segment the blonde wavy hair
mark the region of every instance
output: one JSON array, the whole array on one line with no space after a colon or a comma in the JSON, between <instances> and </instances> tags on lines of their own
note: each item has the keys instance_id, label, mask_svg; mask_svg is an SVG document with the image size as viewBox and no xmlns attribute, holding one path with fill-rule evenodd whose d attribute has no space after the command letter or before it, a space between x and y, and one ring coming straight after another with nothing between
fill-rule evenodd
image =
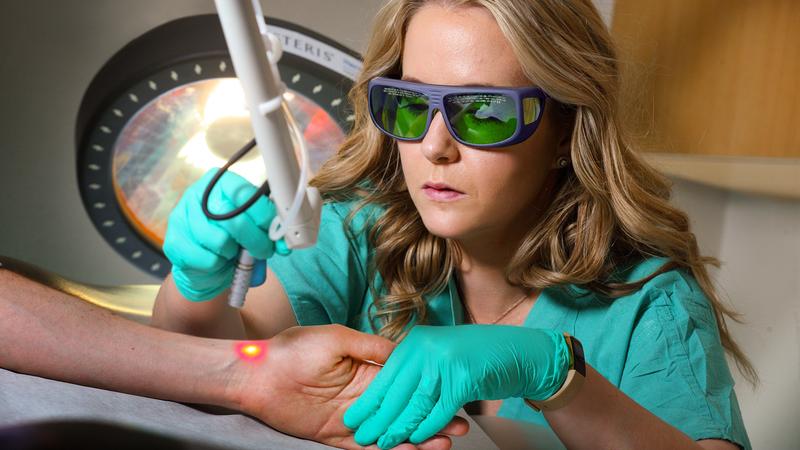
<instances>
[{"instance_id":1,"label":"blonde wavy hair","mask_svg":"<svg viewBox=\"0 0 800 450\"><path fill-rule=\"evenodd\" d=\"M407 191L395 142L381 134L372 124L368 114L368 80L378 76L400 78L404 36L410 20L421 7L434 3L449 7L482 6L493 15L528 77L571 113L561 115L565 126L571 127L571 166L556 185L554 196L542 219L524 238L506 271L510 283L536 289L574 284L613 298L634 292L654 276L680 266L691 273L702 288L713 308L723 347L732 355L740 371L754 386L758 381L756 370L729 334L725 317L741 322L737 313L725 306L716 292L705 265L719 265L717 259L701 256L686 214L669 204L670 181L643 162L634 152L622 133L617 104L619 92L619 71L615 51L607 29L590 0L391 0L378 12L361 73L348 96L355 116L353 128L333 159L325 164L313 181L329 200L340 201L360 199L359 207L370 203L382 205L385 211L368 232L373 249L370 280L379 272L384 289L371 285L375 300L369 314L381 324L378 333L397 340L411 322L424 323L428 314L424 297L443 291L461 256L455 243L428 233ZM665 256L671 261L647 278L630 283L614 282L611 277L615 270L645 256Z\"/></svg>"}]
</instances>

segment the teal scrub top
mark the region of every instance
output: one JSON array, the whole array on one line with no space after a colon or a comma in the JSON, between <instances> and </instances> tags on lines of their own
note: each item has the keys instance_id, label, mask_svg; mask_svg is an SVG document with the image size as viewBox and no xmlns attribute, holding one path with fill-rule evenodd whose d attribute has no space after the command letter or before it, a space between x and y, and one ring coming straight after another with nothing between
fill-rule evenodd
<instances>
[{"instance_id":1,"label":"teal scrub top","mask_svg":"<svg viewBox=\"0 0 800 450\"><path fill-rule=\"evenodd\" d=\"M553 329L576 336L583 345L587 363L628 396L663 420L696 440L708 438L728 440L746 449L751 447L741 416L732 379L720 340L713 312L706 297L692 276L682 270L671 270L653 278L635 293L612 300L573 286L543 289L523 325L527 327ZM317 244L313 247L294 251L285 256L277 255L269 260L270 267L281 282L300 325L342 324L372 334L368 312L374 298L368 286L367 263L371 254L366 231L383 210L370 205L358 211L349 225L349 237L345 230L345 220L356 202L330 202L323 206ZM457 325L463 323L464 315L454 276L444 291L427 299L429 325ZM529 407L520 398L510 398L503 401L498 416L531 422L550 428L543 415ZM650 258L620 272L614 277L622 281L634 281L647 277L667 261L663 258Z\"/></svg>"}]
</instances>

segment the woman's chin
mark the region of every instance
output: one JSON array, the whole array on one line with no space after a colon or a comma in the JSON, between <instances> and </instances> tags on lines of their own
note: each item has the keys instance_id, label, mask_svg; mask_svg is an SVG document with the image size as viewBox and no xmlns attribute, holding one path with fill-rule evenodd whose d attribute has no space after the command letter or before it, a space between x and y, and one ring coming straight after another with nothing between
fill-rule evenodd
<instances>
[{"instance_id":1,"label":"woman's chin","mask_svg":"<svg viewBox=\"0 0 800 450\"><path fill-rule=\"evenodd\" d=\"M465 236L468 232L468 227L466 227L466 221L455 217L445 217L427 218L423 216L423 222L427 230L432 234L440 238L457 240Z\"/></svg>"}]
</instances>

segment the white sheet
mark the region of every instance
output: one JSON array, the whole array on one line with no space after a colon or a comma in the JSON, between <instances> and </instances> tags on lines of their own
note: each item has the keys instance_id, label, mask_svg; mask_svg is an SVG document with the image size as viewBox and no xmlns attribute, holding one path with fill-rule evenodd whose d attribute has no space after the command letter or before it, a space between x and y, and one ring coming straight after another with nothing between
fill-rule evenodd
<instances>
[{"instance_id":1,"label":"white sheet","mask_svg":"<svg viewBox=\"0 0 800 450\"><path fill-rule=\"evenodd\" d=\"M250 417L235 413L209 413L187 405L88 387L31 376L0 369L0 427L57 419L77 419L100 420L128 426L184 440L204 443L226 449L270 449L305 450L333 448L315 442L298 439L275 430ZM473 420L462 411L460 415L470 421L471 430L467 436L455 439L453 448L459 450L494 450L498 448Z\"/></svg>"}]
</instances>

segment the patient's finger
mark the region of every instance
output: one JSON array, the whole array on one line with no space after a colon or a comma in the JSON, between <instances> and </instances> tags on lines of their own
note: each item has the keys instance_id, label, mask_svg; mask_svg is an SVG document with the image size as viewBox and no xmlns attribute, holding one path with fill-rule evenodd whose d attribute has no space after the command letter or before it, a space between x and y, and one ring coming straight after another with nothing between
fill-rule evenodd
<instances>
[{"instance_id":1,"label":"patient's finger","mask_svg":"<svg viewBox=\"0 0 800 450\"><path fill-rule=\"evenodd\" d=\"M454 436L461 436L466 435L469 431L470 426L468 421L464 417L456 416L441 430L437 434L449 435Z\"/></svg>"},{"instance_id":2,"label":"patient's finger","mask_svg":"<svg viewBox=\"0 0 800 450\"><path fill-rule=\"evenodd\" d=\"M450 450L452 447L452 441L448 436L436 435L417 445L406 442L395 447L391 450ZM375 444L365 447L358 445L351 436L346 442L334 443L336 445L346 449L357 450L382 450Z\"/></svg>"},{"instance_id":3,"label":"patient's finger","mask_svg":"<svg viewBox=\"0 0 800 450\"><path fill-rule=\"evenodd\" d=\"M392 448L391 450L450 450L452 447L452 440L446 436L437 435L417 445L406 442ZM378 447L374 445L368 447L368 449L374 448L378 449Z\"/></svg>"},{"instance_id":4,"label":"patient's finger","mask_svg":"<svg viewBox=\"0 0 800 450\"><path fill-rule=\"evenodd\" d=\"M449 437L440 435L436 435L416 446L417 450L448 450L452 448L452 441Z\"/></svg>"},{"instance_id":5,"label":"patient's finger","mask_svg":"<svg viewBox=\"0 0 800 450\"><path fill-rule=\"evenodd\" d=\"M351 437L343 442L328 443L329 445L333 445L339 448L343 448L349 450L382 450L375 444L366 447L358 444ZM391 450L415 450L419 449L426 450L449 450L451 446L448 439L447 447L443 446L440 442L438 447L422 447L408 443L404 443ZM440 436L435 436L419 445L422 445L439 437Z\"/></svg>"},{"instance_id":6,"label":"patient's finger","mask_svg":"<svg viewBox=\"0 0 800 450\"><path fill-rule=\"evenodd\" d=\"M456 416L440 433L421 443L416 446L407 442L396 447L392 450L448 450L452 448L452 440L446 435L455 436L464 436L469 430L469 422L464 418Z\"/></svg>"},{"instance_id":7,"label":"patient's finger","mask_svg":"<svg viewBox=\"0 0 800 450\"><path fill-rule=\"evenodd\" d=\"M343 352L347 355L360 360L371 361L380 364L384 364L396 346L391 340L383 337L360 332L346 327L342 327L338 331L347 335L339 340Z\"/></svg>"}]
</instances>

